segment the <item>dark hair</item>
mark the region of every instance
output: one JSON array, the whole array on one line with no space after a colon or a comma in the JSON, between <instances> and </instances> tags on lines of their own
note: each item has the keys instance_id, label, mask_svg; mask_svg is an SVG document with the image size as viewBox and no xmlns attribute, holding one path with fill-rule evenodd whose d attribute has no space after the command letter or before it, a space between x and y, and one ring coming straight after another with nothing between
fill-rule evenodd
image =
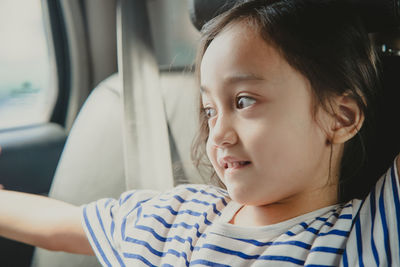
<instances>
[{"instance_id":1,"label":"dark hair","mask_svg":"<svg viewBox=\"0 0 400 267\"><path fill-rule=\"evenodd\" d=\"M234 22L245 21L255 28L266 42L275 48L288 63L308 79L313 90L314 102L314 112L320 106L329 112L329 101L332 96L346 94L355 100L365 118L363 126L359 130L356 137L346 142L340 168L339 191L339 200L343 202L351 199L365 196L373 184L366 185L360 176L361 171L365 163L366 151L370 131L373 120L371 110L373 110L375 94L379 86L378 58L360 18L350 5L342 1L312 0L255 0L244 1L233 8L217 17L204 26L202 30L202 38L198 53L196 65L197 75L200 79L199 67L203 56L210 43L226 26ZM205 146L208 136L208 126L204 113L200 110L200 128L192 149L192 156L198 166L206 160L205 153ZM363 185L355 188L355 184Z\"/></svg>"}]
</instances>

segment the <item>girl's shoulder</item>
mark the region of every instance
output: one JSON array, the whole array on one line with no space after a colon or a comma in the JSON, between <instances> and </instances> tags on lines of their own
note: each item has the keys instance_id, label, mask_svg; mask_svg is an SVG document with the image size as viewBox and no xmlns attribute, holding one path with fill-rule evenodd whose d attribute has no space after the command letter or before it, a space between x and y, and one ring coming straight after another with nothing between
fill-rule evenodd
<instances>
[{"instance_id":1,"label":"girl's shoulder","mask_svg":"<svg viewBox=\"0 0 400 267\"><path fill-rule=\"evenodd\" d=\"M177 186L171 190L167 191L166 194L176 193L179 194L191 196L192 195L207 196L213 198L225 198L229 197L227 191L219 187L213 185L205 184L182 184Z\"/></svg>"},{"instance_id":2,"label":"girl's shoulder","mask_svg":"<svg viewBox=\"0 0 400 267\"><path fill-rule=\"evenodd\" d=\"M216 186L203 184L183 184L162 192L151 190L132 190L123 193L117 201L119 207L122 208L124 207L129 209L135 206L169 205L174 204L174 206L188 204L199 204L203 206L214 205L221 203L225 206L230 201L227 192L223 189Z\"/></svg>"},{"instance_id":3,"label":"girl's shoulder","mask_svg":"<svg viewBox=\"0 0 400 267\"><path fill-rule=\"evenodd\" d=\"M230 200L227 193L224 189L212 185L200 184L182 184L172 189L162 193L156 198L153 200L158 201L167 201L178 202L182 204L187 203L201 203L203 204L210 203L208 204L221 202L225 204Z\"/></svg>"},{"instance_id":4,"label":"girl's shoulder","mask_svg":"<svg viewBox=\"0 0 400 267\"><path fill-rule=\"evenodd\" d=\"M353 212L351 223L351 230L348 237L346 247L343 253L344 266L360 266L362 261L365 263L372 260L371 264L382 266L399 266L399 262L400 216L400 190L398 174L399 161L398 157L389 169L378 181L367 196L363 199L355 199L351 201ZM373 255L373 260L370 256Z\"/></svg>"}]
</instances>

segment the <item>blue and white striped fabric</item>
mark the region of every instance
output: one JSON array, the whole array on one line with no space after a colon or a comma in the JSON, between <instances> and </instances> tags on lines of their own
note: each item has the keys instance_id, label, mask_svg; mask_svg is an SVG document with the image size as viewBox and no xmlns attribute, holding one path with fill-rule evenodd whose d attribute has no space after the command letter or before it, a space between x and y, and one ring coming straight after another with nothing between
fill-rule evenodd
<instances>
[{"instance_id":1,"label":"blue and white striped fabric","mask_svg":"<svg viewBox=\"0 0 400 267\"><path fill-rule=\"evenodd\" d=\"M278 224L261 227L243 227L229 224L228 221L240 206L229 199L224 191L213 186L201 185L183 185L164 193L142 190L125 192L119 200L103 199L82 207L83 211L83 224L92 246L100 262L105 266L286 266L400 266L400 215L399 184L395 165L379 181L366 199L351 201L345 204L324 208Z\"/></svg>"}]
</instances>

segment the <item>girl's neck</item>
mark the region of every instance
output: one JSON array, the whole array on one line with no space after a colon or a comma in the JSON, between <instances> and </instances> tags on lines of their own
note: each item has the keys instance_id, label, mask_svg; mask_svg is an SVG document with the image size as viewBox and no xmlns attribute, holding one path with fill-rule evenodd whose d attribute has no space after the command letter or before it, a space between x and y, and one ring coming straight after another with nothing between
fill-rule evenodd
<instances>
[{"instance_id":1,"label":"girl's neck","mask_svg":"<svg viewBox=\"0 0 400 267\"><path fill-rule=\"evenodd\" d=\"M307 195L307 198L294 196L290 198L271 204L260 206L243 205L243 207L239 209L230 221L231 224L243 226L263 226L270 225L285 221L316 210L336 204L337 204L337 185L333 185L314 192Z\"/></svg>"}]
</instances>

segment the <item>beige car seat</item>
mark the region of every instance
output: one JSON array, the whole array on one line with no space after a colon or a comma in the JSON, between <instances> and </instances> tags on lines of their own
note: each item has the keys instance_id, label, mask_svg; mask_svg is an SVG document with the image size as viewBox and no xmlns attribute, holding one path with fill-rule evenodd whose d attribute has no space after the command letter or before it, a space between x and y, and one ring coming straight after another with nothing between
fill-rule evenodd
<instances>
[{"instance_id":1,"label":"beige car seat","mask_svg":"<svg viewBox=\"0 0 400 267\"><path fill-rule=\"evenodd\" d=\"M190 147L196 128L195 99L196 89L192 71L160 71L153 51L150 34L151 30L148 9L154 7L156 1L140 1L120 0L118 6L118 13L119 74L114 74L96 87L83 106L71 130L57 168L49 196L75 204L80 205L105 197L118 198L121 193L129 189L148 188L164 190L180 183L198 183L203 182L190 160ZM85 267L100 266L96 258L91 256L77 255L61 252L53 252L36 248L31 267L64 267L68 266ZM186 5L181 7L187 15L187 23L190 23ZM162 5L164 1L157 1Z\"/></svg>"}]
</instances>

